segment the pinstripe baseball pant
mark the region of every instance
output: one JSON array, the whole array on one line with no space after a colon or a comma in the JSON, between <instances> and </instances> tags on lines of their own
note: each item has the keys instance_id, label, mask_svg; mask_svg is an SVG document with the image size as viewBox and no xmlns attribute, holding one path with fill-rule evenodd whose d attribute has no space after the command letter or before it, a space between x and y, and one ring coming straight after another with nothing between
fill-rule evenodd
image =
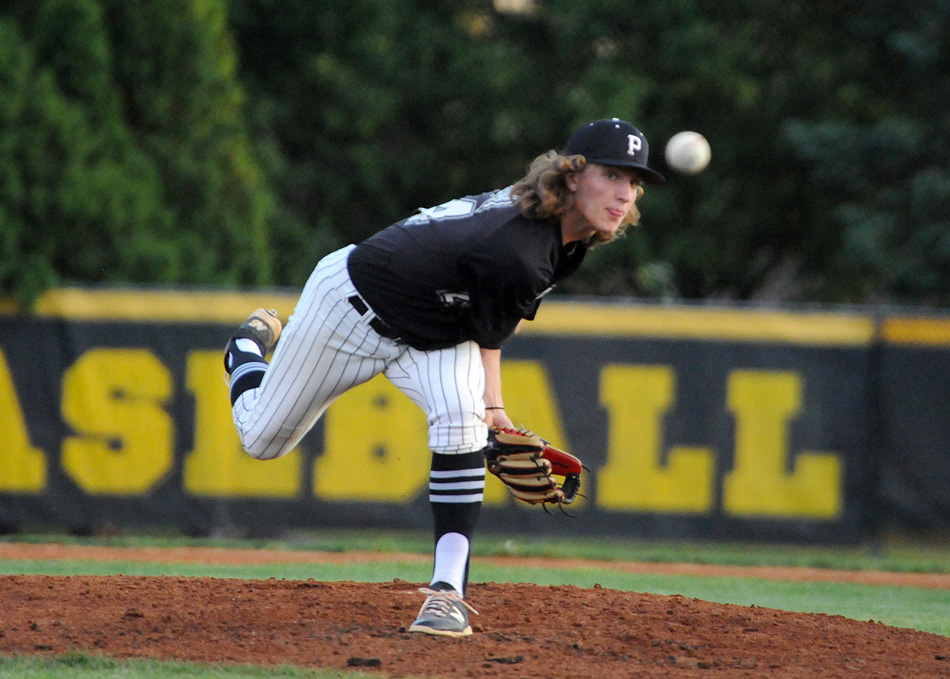
<instances>
[{"instance_id":1,"label":"pinstripe baseball pant","mask_svg":"<svg viewBox=\"0 0 950 679\"><path fill-rule=\"evenodd\" d=\"M446 582L463 594L467 585L470 542L484 495L485 478L484 449L487 443L483 395L485 379L479 346L469 341L443 350L421 351L379 335L370 325L376 316L363 299L355 305L351 300L358 293L349 276L346 264L351 245L325 257L315 268L282 334L269 366L261 357L244 355L236 363L231 375L233 420L246 452L257 459L272 459L289 453L339 395L381 373L428 415L428 445L433 452L428 492L435 522L435 554L432 583ZM261 381L244 379L254 372L264 373ZM234 393L239 383L260 385Z\"/></svg>"},{"instance_id":2,"label":"pinstripe baseball pant","mask_svg":"<svg viewBox=\"0 0 950 679\"><path fill-rule=\"evenodd\" d=\"M270 365L260 364L267 371L259 387L239 395L231 410L244 450L257 459L271 459L288 453L315 424L326 409L339 395L381 373L427 414L430 450L444 454L476 452L487 444L487 428L484 422L484 373L478 346L472 341L442 350L422 351L380 336L368 325L375 316L370 308L362 316L348 299L358 294L345 267L351 245L327 256L316 266L281 336Z\"/></svg>"}]
</instances>

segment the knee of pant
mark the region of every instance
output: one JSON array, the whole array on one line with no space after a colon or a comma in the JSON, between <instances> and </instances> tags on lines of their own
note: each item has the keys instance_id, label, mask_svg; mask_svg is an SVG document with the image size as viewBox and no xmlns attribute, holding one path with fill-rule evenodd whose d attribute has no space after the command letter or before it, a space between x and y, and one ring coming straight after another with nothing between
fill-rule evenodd
<instances>
[{"instance_id":1,"label":"knee of pant","mask_svg":"<svg viewBox=\"0 0 950 679\"><path fill-rule=\"evenodd\" d=\"M450 429L438 429L430 428L429 433L428 447L435 453L452 455L477 452L483 450L487 444L487 427L483 424L475 425L464 428Z\"/></svg>"},{"instance_id":2,"label":"knee of pant","mask_svg":"<svg viewBox=\"0 0 950 679\"><path fill-rule=\"evenodd\" d=\"M434 419L430 421L428 433L428 445L433 452L451 454L473 452L480 450L487 444L488 429L486 423L472 410L471 412L449 412L440 414Z\"/></svg>"},{"instance_id":3,"label":"knee of pant","mask_svg":"<svg viewBox=\"0 0 950 679\"><path fill-rule=\"evenodd\" d=\"M240 437L243 449L250 456L259 460L267 460L282 457L293 449L295 442L285 434L280 432L270 432L266 431L261 432L253 431L242 433Z\"/></svg>"}]
</instances>

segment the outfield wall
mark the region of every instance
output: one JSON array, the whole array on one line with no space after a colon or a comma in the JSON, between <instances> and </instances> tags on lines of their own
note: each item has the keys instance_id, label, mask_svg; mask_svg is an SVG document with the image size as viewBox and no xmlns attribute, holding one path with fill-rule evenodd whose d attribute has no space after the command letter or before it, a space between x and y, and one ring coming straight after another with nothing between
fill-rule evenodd
<instances>
[{"instance_id":1,"label":"outfield wall","mask_svg":"<svg viewBox=\"0 0 950 679\"><path fill-rule=\"evenodd\" d=\"M493 532L548 532L626 536L854 542L881 525L944 531L950 522L950 318L866 310L804 311L595 303L552 299L506 348L503 373L509 415L581 457L590 468L571 521L513 501L495 478L489 480L481 526ZM232 428L220 352L231 331L255 306L275 307L286 320L296 296L280 292L236 293L62 289L47 293L30 316L0 308L0 415L7 441L0 449L0 528L10 530L54 529L80 532L154 528L192 534L269 534L316 527L429 528L425 417L382 377L341 397L298 449L280 460L261 462L244 455Z\"/></svg>"}]
</instances>

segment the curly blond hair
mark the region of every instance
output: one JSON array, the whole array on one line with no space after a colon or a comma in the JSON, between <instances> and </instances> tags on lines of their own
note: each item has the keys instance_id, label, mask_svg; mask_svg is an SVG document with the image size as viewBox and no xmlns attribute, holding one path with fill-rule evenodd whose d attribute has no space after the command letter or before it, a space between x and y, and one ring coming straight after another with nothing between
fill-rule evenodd
<instances>
[{"instance_id":1,"label":"curly blond hair","mask_svg":"<svg viewBox=\"0 0 950 679\"><path fill-rule=\"evenodd\" d=\"M537 157L531 162L527 174L513 185L510 194L514 202L519 203L522 215L530 219L544 219L559 218L571 205L571 192L567 185L567 177L570 173L583 171L588 165L583 155L564 156L554 151L549 151ZM610 235L597 232L590 237L587 245L594 245L610 242L622 236L627 227L639 224L640 213L635 200L614 235ZM637 186L637 198L643 195L643 187Z\"/></svg>"}]
</instances>

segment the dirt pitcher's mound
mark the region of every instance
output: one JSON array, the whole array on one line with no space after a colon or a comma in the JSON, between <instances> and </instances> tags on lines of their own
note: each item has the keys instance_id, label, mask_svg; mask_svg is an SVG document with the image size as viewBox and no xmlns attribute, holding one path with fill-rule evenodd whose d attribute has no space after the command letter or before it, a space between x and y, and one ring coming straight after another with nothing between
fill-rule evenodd
<instances>
[{"instance_id":1,"label":"dirt pitcher's mound","mask_svg":"<svg viewBox=\"0 0 950 679\"><path fill-rule=\"evenodd\" d=\"M371 583L120 576L17 576L0 576L0 653L58 654L77 649L117 657L144 657L216 663L289 664L379 671L383 676L567 678L656 677L916 677L950 677L950 638L834 616L789 613L768 609L716 604L690 599L594 588L483 583L471 585L468 601L482 613L472 618L475 635L458 640L406 633L424 597L412 582Z\"/></svg>"}]
</instances>

